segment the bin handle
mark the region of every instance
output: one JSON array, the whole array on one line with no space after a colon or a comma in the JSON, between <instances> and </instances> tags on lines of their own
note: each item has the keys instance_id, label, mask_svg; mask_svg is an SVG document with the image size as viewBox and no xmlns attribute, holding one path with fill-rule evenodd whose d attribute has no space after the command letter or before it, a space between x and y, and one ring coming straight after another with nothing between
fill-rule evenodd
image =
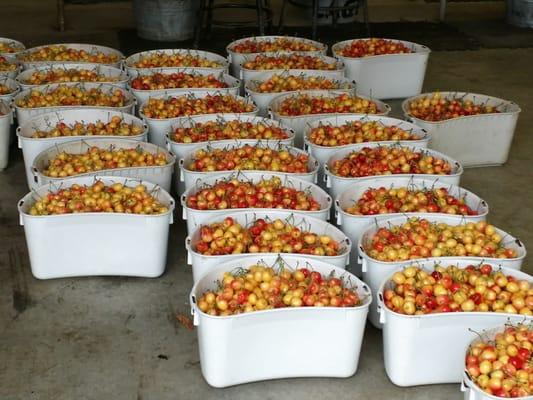
<instances>
[{"instance_id":1,"label":"bin handle","mask_svg":"<svg viewBox=\"0 0 533 400\"><path fill-rule=\"evenodd\" d=\"M35 183L39 186L41 186L40 177L38 173L37 167L33 166L32 165L31 170L33 177Z\"/></svg>"},{"instance_id":2,"label":"bin handle","mask_svg":"<svg viewBox=\"0 0 533 400\"><path fill-rule=\"evenodd\" d=\"M185 247L187 251L187 263L188 265L192 265L191 248L191 238L189 237L187 237L185 241Z\"/></svg>"},{"instance_id":3,"label":"bin handle","mask_svg":"<svg viewBox=\"0 0 533 400\"><path fill-rule=\"evenodd\" d=\"M182 213L182 218L183 220L187 220L186 202L186 199L187 197L184 193L181 197Z\"/></svg>"},{"instance_id":4,"label":"bin handle","mask_svg":"<svg viewBox=\"0 0 533 400\"><path fill-rule=\"evenodd\" d=\"M339 201L337 198L335 201L335 216L337 223L338 226L342 225L342 216L340 212L339 211L340 206Z\"/></svg>"},{"instance_id":5,"label":"bin handle","mask_svg":"<svg viewBox=\"0 0 533 400\"><path fill-rule=\"evenodd\" d=\"M381 324L385 324L386 320L385 313L383 309L383 303L384 305L383 296L381 292L379 292L377 297L378 301L377 307L377 311L379 315L379 321Z\"/></svg>"},{"instance_id":6,"label":"bin handle","mask_svg":"<svg viewBox=\"0 0 533 400\"><path fill-rule=\"evenodd\" d=\"M198 314L195 309L196 307L196 296L193 294L192 293L190 297L191 309L191 314L193 317L193 324L194 326L198 326L199 325L199 321Z\"/></svg>"},{"instance_id":7,"label":"bin handle","mask_svg":"<svg viewBox=\"0 0 533 400\"><path fill-rule=\"evenodd\" d=\"M184 161L184 159L180 159L178 163L180 171L180 182L185 182L185 179L183 171Z\"/></svg>"},{"instance_id":8,"label":"bin handle","mask_svg":"<svg viewBox=\"0 0 533 400\"><path fill-rule=\"evenodd\" d=\"M22 213L19 213L19 224L22 226L24 226L24 221L22 217ZM22 200L20 200L18 205L20 209L23 206L24 202L23 198Z\"/></svg>"}]
</instances>

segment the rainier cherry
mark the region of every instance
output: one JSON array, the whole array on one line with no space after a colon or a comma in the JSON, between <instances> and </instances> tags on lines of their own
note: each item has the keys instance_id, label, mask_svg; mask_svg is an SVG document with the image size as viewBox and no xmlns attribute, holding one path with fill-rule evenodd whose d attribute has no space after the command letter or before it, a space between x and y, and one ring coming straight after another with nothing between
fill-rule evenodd
<instances>
[{"instance_id":1,"label":"rainier cherry","mask_svg":"<svg viewBox=\"0 0 533 400\"><path fill-rule=\"evenodd\" d=\"M412 315L449 312L498 312L528 316L533 316L533 308L527 305L526 299L533 302L533 290L527 280L519 280L500 271L494 271L490 265L476 266L470 265L465 268L460 268L453 265L445 267L437 263L432 271L426 270L413 265L393 274L392 278L383 294L385 306L397 313ZM493 359L497 359L495 353Z\"/></svg>"},{"instance_id":2,"label":"rainier cherry","mask_svg":"<svg viewBox=\"0 0 533 400\"><path fill-rule=\"evenodd\" d=\"M108 123L100 120L93 122L76 122L70 125L63 122L59 122L53 127L49 126L47 130L37 130L32 134L32 138L45 138L71 136L98 136L102 135L119 136L135 136L141 134L145 128L139 125L123 122L122 118L118 116L113 116Z\"/></svg>"},{"instance_id":3,"label":"rainier cherry","mask_svg":"<svg viewBox=\"0 0 533 400\"><path fill-rule=\"evenodd\" d=\"M73 49L63 45L50 45L20 55L19 59L24 62L62 61L79 62L85 62L107 64L115 63L120 61L119 56L115 54L106 54L96 50L90 51Z\"/></svg>"},{"instance_id":4,"label":"rainier cherry","mask_svg":"<svg viewBox=\"0 0 533 400\"><path fill-rule=\"evenodd\" d=\"M252 70L276 70L287 69L310 70L337 70L338 68L337 62L329 62L318 56L309 56L297 54L281 54L276 56L264 55L258 55L253 59L242 64L242 68Z\"/></svg>"},{"instance_id":5,"label":"rainier cherry","mask_svg":"<svg viewBox=\"0 0 533 400\"><path fill-rule=\"evenodd\" d=\"M328 113L354 113L375 114L381 112L376 103L370 100L344 93L333 97L327 97L323 95L311 95L304 93L285 98L279 105L278 113L283 116L293 116Z\"/></svg>"},{"instance_id":6,"label":"rainier cherry","mask_svg":"<svg viewBox=\"0 0 533 400\"><path fill-rule=\"evenodd\" d=\"M351 86L347 84L343 84L338 81L329 78L312 76L296 75L275 74L267 80L263 82L252 81L248 86L259 93L277 93L302 90L324 90L347 89Z\"/></svg>"},{"instance_id":7,"label":"rainier cherry","mask_svg":"<svg viewBox=\"0 0 533 400\"><path fill-rule=\"evenodd\" d=\"M17 70L18 67L16 63L8 61L5 57L1 56L0 57L0 72L6 72L13 71Z\"/></svg>"},{"instance_id":8,"label":"rainier cherry","mask_svg":"<svg viewBox=\"0 0 533 400\"><path fill-rule=\"evenodd\" d=\"M23 80L23 83L30 85L40 85L56 83L77 82L115 82L119 79L116 77L112 77L100 74L93 69L76 69L72 68L68 69L64 68L54 68L46 70L38 71L34 72L31 76Z\"/></svg>"},{"instance_id":9,"label":"rainier cherry","mask_svg":"<svg viewBox=\"0 0 533 400\"><path fill-rule=\"evenodd\" d=\"M287 307L354 307L360 304L361 300L354 288L350 288L340 279L330 275L326 276L306 268L299 268L293 271L283 266L276 270L271 267L255 264L236 273L225 272L221 280L221 285L217 290L204 292L198 300L198 306L201 311L214 316L225 316L256 311Z\"/></svg>"},{"instance_id":10,"label":"rainier cherry","mask_svg":"<svg viewBox=\"0 0 533 400\"><path fill-rule=\"evenodd\" d=\"M217 68L223 66L219 62L208 59L204 57L194 55L190 53L177 53L169 54L162 52L150 52L149 54L142 56L136 61L133 63L133 67L138 68L147 68L170 67L190 67L213 68Z\"/></svg>"},{"instance_id":11,"label":"rainier cherry","mask_svg":"<svg viewBox=\"0 0 533 400\"><path fill-rule=\"evenodd\" d=\"M141 75L131 80L131 88L138 90L155 90L179 88L226 88L229 86L222 80L212 75L203 75L180 72L167 74L161 73L157 73L149 75Z\"/></svg>"},{"instance_id":12,"label":"rainier cherry","mask_svg":"<svg viewBox=\"0 0 533 400\"><path fill-rule=\"evenodd\" d=\"M284 37L282 38L266 39L256 40L252 39L248 39L236 44L230 48L231 51L243 54L257 53L276 52L282 51L289 52L309 52L322 50L312 43L295 38Z\"/></svg>"},{"instance_id":13,"label":"rainier cherry","mask_svg":"<svg viewBox=\"0 0 533 400\"><path fill-rule=\"evenodd\" d=\"M16 105L23 108L32 108L62 106L90 106L113 107L122 107L126 105L125 96L121 90L116 89L111 92L105 92L98 88L88 88L64 85L61 85L51 90L44 92L40 89L33 89L27 96L16 101Z\"/></svg>"},{"instance_id":14,"label":"rainier cherry","mask_svg":"<svg viewBox=\"0 0 533 400\"><path fill-rule=\"evenodd\" d=\"M531 353L533 349L533 330L531 325L519 324L515 326L507 325L503 331L496 334L493 340L488 340L483 337L471 345L468 350L465 362L465 368L473 382L482 390L490 395L507 398L525 397L533 395L533 373Z\"/></svg>"},{"instance_id":15,"label":"rainier cherry","mask_svg":"<svg viewBox=\"0 0 533 400\"><path fill-rule=\"evenodd\" d=\"M384 39L372 38L370 39L363 39L355 40L338 50L337 54L346 57L358 58L362 57L392 54L410 53L414 52L401 42Z\"/></svg>"}]
</instances>

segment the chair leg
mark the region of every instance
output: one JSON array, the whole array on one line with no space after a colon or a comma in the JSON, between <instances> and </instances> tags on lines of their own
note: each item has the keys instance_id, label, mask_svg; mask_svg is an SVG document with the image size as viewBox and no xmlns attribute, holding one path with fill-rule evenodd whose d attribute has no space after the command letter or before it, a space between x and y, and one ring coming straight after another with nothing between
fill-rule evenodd
<instances>
[{"instance_id":1,"label":"chair leg","mask_svg":"<svg viewBox=\"0 0 533 400\"><path fill-rule=\"evenodd\" d=\"M201 38L201 34L203 29L203 24L205 8L205 4L206 0L200 0L200 4L197 13L197 22L195 28L194 49L198 49Z\"/></svg>"},{"instance_id":2,"label":"chair leg","mask_svg":"<svg viewBox=\"0 0 533 400\"><path fill-rule=\"evenodd\" d=\"M264 25L264 18L262 0L256 0L256 6L258 22L260 35L264 35L265 34Z\"/></svg>"},{"instance_id":3,"label":"chair leg","mask_svg":"<svg viewBox=\"0 0 533 400\"><path fill-rule=\"evenodd\" d=\"M367 36L370 37L371 35L370 25L369 21L368 4L368 0L362 0L363 11L363 15L364 23L366 28Z\"/></svg>"},{"instance_id":4,"label":"chair leg","mask_svg":"<svg viewBox=\"0 0 533 400\"><path fill-rule=\"evenodd\" d=\"M214 0L208 0L207 11L207 18L206 31L209 36L211 32L211 31L213 16L213 10Z\"/></svg>"},{"instance_id":5,"label":"chair leg","mask_svg":"<svg viewBox=\"0 0 533 400\"><path fill-rule=\"evenodd\" d=\"M269 0L264 0L264 6L267 10L271 10L266 14L268 18L267 25L267 32L270 33L272 32L273 18L273 14L271 6Z\"/></svg>"},{"instance_id":6,"label":"chair leg","mask_svg":"<svg viewBox=\"0 0 533 400\"><path fill-rule=\"evenodd\" d=\"M278 25L278 33L280 33L283 31L284 25L284 17L287 0L283 0L280 12L280 15Z\"/></svg>"},{"instance_id":7,"label":"chair leg","mask_svg":"<svg viewBox=\"0 0 533 400\"><path fill-rule=\"evenodd\" d=\"M312 21L312 39L316 41L317 32L318 18L319 0L313 0L313 4Z\"/></svg>"},{"instance_id":8,"label":"chair leg","mask_svg":"<svg viewBox=\"0 0 533 400\"><path fill-rule=\"evenodd\" d=\"M440 9L439 18L442 23L445 19L446 9L446 0L440 0Z\"/></svg>"}]
</instances>

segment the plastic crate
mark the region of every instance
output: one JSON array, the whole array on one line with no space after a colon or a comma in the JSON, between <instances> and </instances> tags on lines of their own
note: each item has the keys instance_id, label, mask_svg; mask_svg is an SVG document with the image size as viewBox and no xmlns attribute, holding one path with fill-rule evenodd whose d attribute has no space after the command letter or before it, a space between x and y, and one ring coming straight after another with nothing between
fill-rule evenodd
<instances>
[{"instance_id":1,"label":"plastic crate","mask_svg":"<svg viewBox=\"0 0 533 400\"><path fill-rule=\"evenodd\" d=\"M472 100L477 104L481 103L496 106L501 111L497 113L466 116L437 122L425 121L411 116L409 112L409 104L417 99L432 95L432 93L427 93L405 100L402 104L403 111L407 119L427 130L431 135L430 147L436 150L449 155L460 162L466 167L474 167L504 164L507 160L520 110L519 106L512 102L489 96L462 92L439 92L443 98L455 98L459 97L465 100Z\"/></svg>"},{"instance_id":2,"label":"plastic crate","mask_svg":"<svg viewBox=\"0 0 533 400\"><path fill-rule=\"evenodd\" d=\"M332 51L335 56L344 62L346 69L346 76L358 82L358 93L378 99L390 99L403 98L416 95L421 92L430 51L429 47L406 41L394 40L394 42L402 43L413 51L412 53L379 55L358 58L341 56L339 50L354 40L346 40L332 46Z\"/></svg>"},{"instance_id":3,"label":"plastic crate","mask_svg":"<svg viewBox=\"0 0 533 400\"><path fill-rule=\"evenodd\" d=\"M131 186L141 183L160 201L168 206L169 210L165 214L149 215L118 213L83 213L42 216L32 216L28 212L37 197L44 196L51 190L59 190L54 184L43 186L27 194L18 204L21 225L23 225L27 243L32 273L37 279L46 279L67 277L109 275L152 277L159 277L165 270L169 228L173 220L174 200L167 192L151 183L126 177L97 177L107 185L119 182ZM94 183L95 176L65 179L61 187L66 188L73 184L90 185Z\"/></svg>"},{"instance_id":4,"label":"plastic crate","mask_svg":"<svg viewBox=\"0 0 533 400\"><path fill-rule=\"evenodd\" d=\"M421 315L405 315L394 312L385 306L383 300L383 291L387 287L392 271L382 283L378 291L378 307L380 311L380 321L383 325L383 345L385 368L388 377L397 386L411 386L446 383L458 383L462 381L465 361L465 350L468 344L477 336L477 332L510 322L533 321L533 317L516 314L489 312L464 312L440 313ZM528 274L502 266L501 269L504 273L533 283L533 278ZM463 268L473 263L471 259L457 258L441 259L447 265L457 265ZM424 268L429 269L434 265L434 260L419 261L419 265Z\"/></svg>"}]
</instances>

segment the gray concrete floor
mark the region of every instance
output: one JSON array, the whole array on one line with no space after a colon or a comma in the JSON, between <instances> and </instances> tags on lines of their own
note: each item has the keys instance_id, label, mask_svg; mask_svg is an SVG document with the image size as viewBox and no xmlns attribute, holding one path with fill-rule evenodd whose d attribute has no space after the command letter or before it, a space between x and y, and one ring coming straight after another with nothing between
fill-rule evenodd
<instances>
[{"instance_id":1,"label":"gray concrete floor","mask_svg":"<svg viewBox=\"0 0 533 400\"><path fill-rule=\"evenodd\" d=\"M39 281L31 276L23 230L18 224L16 203L26 192L23 164L19 151L13 147L10 167L0 175L0 350L0 399L53 400L89 399L144 400L187 399L412 399L462 399L458 384L407 388L397 388L387 378L383 367L381 335L377 329L367 326L358 372L349 379L295 379L253 383L225 389L214 389L208 386L201 376L195 332L188 329L176 320L176 314L189 314L187 301L192 279L184 250L185 224L178 222L171 227L167 272L159 279L112 278L92 278ZM509 161L505 166L466 170L461 184L488 201L490 208L490 221L523 240L527 246L533 247L533 140L530 135L533 124L533 97L531 71L533 52L530 48L431 53L424 89L463 90L489 94L518 102L522 109ZM528 255L524 269L533 274L532 256ZM399 102L393 102L395 114L399 115Z\"/></svg>"}]
</instances>

